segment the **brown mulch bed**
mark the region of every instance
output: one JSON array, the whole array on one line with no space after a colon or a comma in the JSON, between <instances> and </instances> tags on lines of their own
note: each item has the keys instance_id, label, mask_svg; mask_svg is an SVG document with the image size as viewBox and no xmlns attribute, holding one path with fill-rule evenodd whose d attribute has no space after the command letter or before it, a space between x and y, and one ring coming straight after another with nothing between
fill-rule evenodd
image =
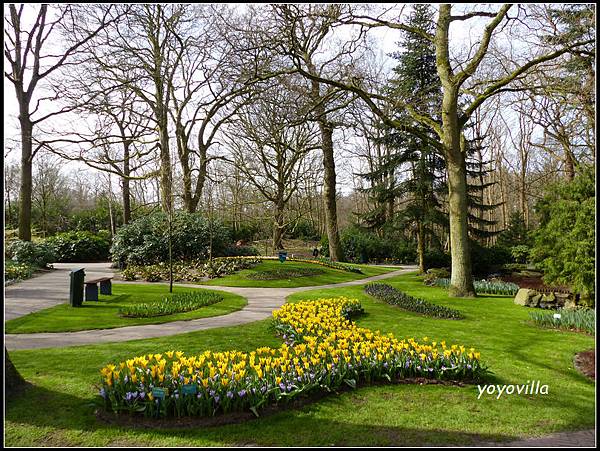
<instances>
[{"instance_id":1,"label":"brown mulch bed","mask_svg":"<svg viewBox=\"0 0 600 451\"><path fill-rule=\"evenodd\" d=\"M592 379L595 380L595 349L582 352L575 355L574 360L574 366L579 372Z\"/></svg>"},{"instance_id":2,"label":"brown mulch bed","mask_svg":"<svg viewBox=\"0 0 600 451\"><path fill-rule=\"evenodd\" d=\"M119 414L101 409L97 409L95 413L97 419L105 424L135 428L148 429L163 429L209 427L243 423L258 418L251 412L234 412L208 417L152 418L143 416L143 414L127 413L123 412ZM326 397L333 393L318 392L308 396L295 399L289 402L276 405L266 406L259 411L260 418L288 410L297 409ZM464 387L467 383L460 381L444 381L421 378L407 378L393 382L397 384L443 385ZM366 384L358 384L357 387L384 385L390 385L385 382ZM353 390L349 387L343 387L334 393L340 393Z\"/></svg>"},{"instance_id":3,"label":"brown mulch bed","mask_svg":"<svg viewBox=\"0 0 600 451\"><path fill-rule=\"evenodd\" d=\"M519 276L507 275L500 278L505 282L509 282L517 284L521 288L525 288L545 291L549 291L553 289L564 291L569 291L569 287L557 286L549 286L545 285L541 277Z\"/></svg>"}]
</instances>

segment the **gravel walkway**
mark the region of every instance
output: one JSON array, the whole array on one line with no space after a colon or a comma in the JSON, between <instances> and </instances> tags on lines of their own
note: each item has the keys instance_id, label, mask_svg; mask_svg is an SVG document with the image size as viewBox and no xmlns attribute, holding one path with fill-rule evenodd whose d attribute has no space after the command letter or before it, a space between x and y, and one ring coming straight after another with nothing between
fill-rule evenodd
<instances>
[{"instance_id":1,"label":"gravel walkway","mask_svg":"<svg viewBox=\"0 0 600 451\"><path fill-rule=\"evenodd\" d=\"M99 343L116 342L166 336L207 329L240 325L264 319L270 317L273 310L284 304L287 296L297 292L319 289L361 285L368 282L384 279L416 270L415 266L406 266L401 269L377 276L342 283L308 287L286 288L261 288L206 286L195 284L175 284L179 286L199 287L230 292L245 297L249 303L241 310L220 316L152 325L129 326L117 328L58 333L5 334L5 345L8 350L75 346ZM69 291L69 270L73 268L86 267L86 278L112 273L108 263L95 264L67 264L55 265L56 270L5 288L5 320L10 319L66 302ZM118 282L122 283L140 283L138 282Z\"/></svg>"}]
</instances>

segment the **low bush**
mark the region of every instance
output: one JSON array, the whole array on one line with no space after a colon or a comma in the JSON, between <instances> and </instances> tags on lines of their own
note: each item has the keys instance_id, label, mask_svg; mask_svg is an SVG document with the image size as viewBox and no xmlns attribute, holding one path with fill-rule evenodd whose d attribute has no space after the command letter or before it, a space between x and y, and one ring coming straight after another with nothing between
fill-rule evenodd
<instances>
[{"instance_id":1,"label":"low bush","mask_svg":"<svg viewBox=\"0 0 600 451\"><path fill-rule=\"evenodd\" d=\"M432 286L435 285L435 281L439 278L449 278L451 275L447 269L443 268L432 268L426 271L423 281L423 283L428 286Z\"/></svg>"},{"instance_id":2,"label":"low bush","mask_svg":"<svg viewBox=\"0 0 600 451\"><path fill-rule=\"evenodd\" d=\"M504 264L513 262L513 259L510 248L498 246L485 247L474 241L470 241L471 251L471 261L473 273L477 275L486 277L492 273L499 272Z\"/></svg>"},{"instance_id":3,"label":"low bush","mask_svg":"<svg viewBox=\"0 0 600 451\"><path fill-rule=\"evenodd\" d=\"M529 255L531 251L530 247L526 245L517 245L519 246L514 246L510 248L511 255L516 263L525 264L529 261Z\"/></svg>"},{"instance_id":4,"label":"low bush","mask_svg":"<svg viewBox=\"0 0 600 451\"><path fill-rule=\"evenodd\" d=\"M394 382L408 378L422 377L427 379L474 381L482 380L489 371L480 361L480 354L472 348L467 351L463 346L429 343L426 337L421 344L413 340L398 340L393 335L358 327L346 317L360 307L356 300L337 298L286 304L280 309L273 312L275 329L289 339L277 349L262 347L248 353L238 351L214 352L208 350L200 355L187 357L184 353L171 351L135 357L116 364L110 364L101 369L101 386L100 393L105 409L120 412L142 413L150 417L212 416L224 413L240 411L252 411L258 416L259 409L276 403L290 401L302 396L339 390L343 387L355 388L359 383Z\"/></svg>"},{"instance_id":5,"label":"low bush","mask_svg":"<svg viewBox=\"0 0 600 451\"><path fill-rule=\"evenodd\" d=\"M5 282L13 281L17 281L24 280L30 278L33 274L35 268L27 264L21 263L16 263L9 260L5 262L4 272L4 276Z\"/></svg>"},{"instance_id":6,"label":"low bush","mask_svg":"<svg viewBox=\"0 0 600 451\"><path fill-rule=\"evenodd\" d=\"M365 286L364 291L368 294L389 304L397 306L405 310L433 317L449 319L461 319L465 317L460 311L433 304L423 299L416 298L405 293L387 284L375 283L370 283Z\"/></svg>"},{"instance_id":7,"label":"low bush","mask_svg":"<svg viewBox=\"0 0 600 451\"><path fill-rule=\"evenodd\" d=\"M201 261L173 262L173 280L178 282L183 281L196 282L201 280L205 277L211 278L220 277L227 275L239 270L251 268L262 261L259 257L219 257L205 262ZM162 280L169 280L170 276L170 265L166 262L162 262L154 265L130 265L121 273L123 280L131 280L142 279L149 282L154 282Z\"/></svg>"},{"instance_id":8,"label":"low bush","mask_svg":"<svg viewBox=\"0 0 600 451\"><path fill-rule=\"evenodd\" d=\"M513 296L517 294L519 287L517 284L509 282L480 280L474 280L474 287L477 294L509 295ZM450 278L437 278L433 283L434 286L446 288L450 286Z\"/></svg>"},{"instance_id":9,"label":"low bush","mask_svg":"<svg viewBox=\"0 0 600 451\"><path fill-rule=\"evenodd\" d=\"M138 219L120 228L115 235L111 249L112 260L116 263L121 262L140 265L145 264L155 264L169 260L169 223L167 215L161 212L155 213ZM205 260L209 255L220 256L225 255L225 250L231 242L229 229L222 223L216 220L208 220L198 213L177 212L173 218L171 237L173 259L178 261Z\"/></svg>"},{"instance_id":10,"label":"low bush","mask_svg":"<svg viewBox=\"0 0 600 451\"><path fill-rule=\"evenodd\" d=\"M426 269L433 268L437 268L450 267L451 263L451 257L449 254L437 249L429 249L424 252L424 263Z\"/></svg>"},{"instance_id":11,"label":"low bush","mask_svg":"<svg viewBox=\"0 0 600 451\"><path fill-rule=\"evenodd\" d=\"M254 280L269 280L288 279L300 277L304 277L318 275L324 273L323 269L315 268L278 268L278 269L259 271L247 275L246 278Z\"/></svg>"},{"instance_id":12,"label":"low bush","mask_svg":"<svg viewBox=\"0 0 600 451\"><path fill-rule=\"evenodd\" d=\"M14 240L6 247L6 256L14 261L14 262L40 268L45 268L50 263L56 261L56 256L53 247L44 242L37 242L37 243L28 241Z\"/></svg>"},{"instance_id":13,"label":"low bush","mask_svg":"<svg viewBox=\"0 0 600 451\"><path fill-rule=\"evenodd\" d=\"M53 248L57 262L86 262L105 261L109 259L110 237L107 233L100 233L96 234L85 231L72 231L57 234L45 240L47 244Z\"/></svg>"},{"instance_id":14,"label":"low bush","mask_svg":"<svg viewBox=\"0 0 600 451\"><path fill-rule=\"evenodd\" d=\"M530 319L536 324L543 327L583 331L591 334L595 334L595 309L580 308L578 309L559 309L555 312L548 313L544 312L533 311L529 313Z\"/></svg>"},{"instance_id":15,"label":"low bush","mask_svg":"<svg viewBox=\"0 0 600 451\"><path fill-rule=\"evenodd\" d=\"M216 293L207 291L177 293L154 302L135 304L120 309L119 314L124 317L137 318L145 318L169 315L191 311L210 305L217 303L223 300L222 296Z\"/></svg>"}]
</instances>

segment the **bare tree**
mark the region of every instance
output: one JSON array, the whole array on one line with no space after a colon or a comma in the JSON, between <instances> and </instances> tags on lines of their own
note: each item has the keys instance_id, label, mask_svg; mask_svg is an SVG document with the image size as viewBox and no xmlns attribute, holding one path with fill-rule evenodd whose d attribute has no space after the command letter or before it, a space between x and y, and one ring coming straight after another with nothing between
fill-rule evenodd
<instances>
[{"instance_id":1,"label":"bare tree","mask_svg":"<svg viewBox=\"0 0 600 451\"><path fill-rule=\"evenodd\" d=\"M242 107L231 124L228 131L229 138L228 144L232 151L235 165L273 207L273 249L283 249L282 237L289 222L285 220L286 207L303 182L312 175L310 153L318 148L314 138L315 131L312 126L297 115L298 107L303 100L301 96L292 94L289 90L283 90L280 84L267 92L263 92L259 99Z\"/></svg>"},{"instance_id":2,"label":"bare tree","mask_svg":"<svg viewBox=\"0 0 600 451\"><path fill-rule=\"evenodd\" d=\"M363 14L358 7L349 7L345 13L330 22L331 26L347 25L369 29L385 27L419 34L432 42L436 49L436 65L442 86L443 96L440 122L425 114L418 113L411 105L402 103L399 99L391 99L396 108L404 108L416 122L430 127L440 139L438 146L445 158L448 177L452 271L450 293L454 296L475 296L473 283L468 233L468 216L467 185L465 163L466 141L463 131L465 125L476 110L489 98L508 89L509 85L517 79L522 79L536 66L553 60L584 45L589 44L589 40L576 41L553 48L541 49L537 56L510 62L510 66L503 67L502 76L490 78L473 78L488 53L490 43L496 32L503 29L507 23L515 21L508 14L513 5L504 4L495 11L476 10L454 15L451 4L443 4L439 6L435 35L408 26L396 17L387 20L384 15ZM383 96L368 92L357 78L328 77L324 74L317 75L297 64L298 71L310 79L350 91L360 96L383 121L391 126L407 130L427 140L418 130L391 118L380 108L380 101L391 101ZM462 23L475 18L490 18L483 30L479 44L461 61L453 61L451 54L450 27L452 23ZM518 7L517 15L523 8Z\"/></svg>"},{"instance_id":3,"label":"bare tree","mask_svg":"<svg viewBox=\"0 0 600 451\"><path fill-rule=\"evenodd\" d=\"M78 5L63 5L49 7L46 3L35 7L35 18L31 24L26 20L25 5L10 4L5 12L5 27L4 54L8 63L5 77L13 84L19 108L19 118L21 137L21 183L19 201L19 239L30 241L31 239L32 162L41 145L33 146L34 128L43 122L69 110L64 108L52 111L48 111L43 107L48 100L52 100L52 95L48 95L43 82L49 80L58 73L60 69L70 65L73 57L92 39L112 22L107 13L113 8L109 5L105 14L98 18L85 33L79 33L78 37L65 48L61 48L55 44L60 41L61 31L74 27L72 18Z\"/></svg>"}]
</instances>

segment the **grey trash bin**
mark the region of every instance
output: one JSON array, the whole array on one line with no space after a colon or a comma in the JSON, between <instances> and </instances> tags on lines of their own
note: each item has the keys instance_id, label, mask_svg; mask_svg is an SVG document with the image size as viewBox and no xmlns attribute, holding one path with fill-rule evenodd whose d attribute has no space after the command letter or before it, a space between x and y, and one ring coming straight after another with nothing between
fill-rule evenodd
<instances>
[{"instance_id":1,"label":"grey trash bin","mask_svg":"<svg viewBox=\"0 0 600 451\"><path fill-rule=\"evenodd\" d=\"M84 267L83 268L71 270L70 277L70 305L73 307L78 307L82 305L84 297L84 280L85 276Z\"/></svg>"}]
</instances>

